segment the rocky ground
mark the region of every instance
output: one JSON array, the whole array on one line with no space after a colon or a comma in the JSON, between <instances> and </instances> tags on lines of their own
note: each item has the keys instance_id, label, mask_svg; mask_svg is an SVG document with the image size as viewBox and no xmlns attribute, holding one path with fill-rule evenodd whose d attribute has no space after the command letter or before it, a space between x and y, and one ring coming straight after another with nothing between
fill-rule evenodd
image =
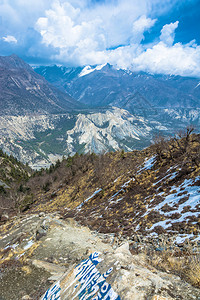
<instances>
[{"instance_id":1,"label":"rocky ground","mask_svg":"<svg viewBox=\"0 0 200 300\"><path fill-rule=\"evenodd\" d=\"M42 213L37 214L18 216L6 221L0 228L0 275L1 279L0 284L0 300L27 299L39 299L49 287L60 279L62 284L61 295L61 299L73 299L68 288L68 294L64 291L73 279L73 270L80 262L89 257L91 253L100 252L100 256L103 260L98 264L97 268L102 275L112 267L112 271L106 280L111 286L114 292L119 295L121 299L127 300L140 299L160 299L200 299L200 290L192 286L178 277L169 273L158 270L149 263L142 248L148 242L143 238L134 236L133 239L125 239L115 236L115 234L101 234L80 225L72 219L63 220L58 213L48 214ZM161 251L158 240L156 245L153 240L149 243L149 247L157 247L157 251ZM77 295L74 299L80 299ZM92 299L86 297L82 299Z\"/></svg>"}]
</instances>

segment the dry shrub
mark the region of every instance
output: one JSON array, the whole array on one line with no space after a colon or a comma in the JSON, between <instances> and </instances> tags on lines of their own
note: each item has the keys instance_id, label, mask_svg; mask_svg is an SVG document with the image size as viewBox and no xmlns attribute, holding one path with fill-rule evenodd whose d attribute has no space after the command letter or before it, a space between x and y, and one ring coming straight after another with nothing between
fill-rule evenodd
<instances>
[{"instance_id":1,"label":"dry shrub","mask_svg":"<svg viewBox=\"0 0 200 300\"><path fill-rule=\"evenodd\" d=\"M188 281L194 286L200 288L200 255L195 255L197 256L192 256L188 263L185 271L185 275Z\"/></svg>"},{"instance_id":2,"label":"dry shrub","mask_svg":"<svg viewBox=\"0 0 200 300\"><path fill-rule=\"evenodd\" d=\"M200 288L200 255L199 251L195 253L194 250L194 245L192 246L188 241L185 245L185 250L181 250L177 247L175 248L171 245L167 244L167 243L164 239L161 244L162 251L153 250L147 253L146 254L146 258L149 263L158 269L162 271L169 272L179 276L194 286ZM198 249L198 245L197 247L196 249Z\"/></svg>"}]
</instances>

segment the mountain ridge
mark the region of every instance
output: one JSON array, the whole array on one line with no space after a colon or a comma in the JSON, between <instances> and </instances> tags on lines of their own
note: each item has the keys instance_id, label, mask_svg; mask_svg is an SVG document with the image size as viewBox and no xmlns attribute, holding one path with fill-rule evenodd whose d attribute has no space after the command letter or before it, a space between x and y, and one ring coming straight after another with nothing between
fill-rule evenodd
<instances>
[{"instance_id":1,"label":"mountain ridge","mask_svg":"<svg viewBox=\"0 0 200 300\"><path fill-rule=\"evenodd\" d=\"M76 99L86 104L93 105L91 106L111 105L119 107L119 101L123 103L128 97L137 92L150 102L152 106L161 108L177 107L194 108L199 107L200 96L199 79L195 78L177 76L173 75L152 74L143 72L129 72L121 69L117 69L113 66L108 64L101 68L91 67L93 71L80 77L80 75L84 68L73 68L73 77L65 76L66 70L70 75L70 68L49 67L39 67L34 70L40 74L43 74L51 83L57 85L57 83L53 77L53 69L60 70L60 85L69 93ZM115 97L113 98L112 93Z\"/></svg>"},{"instance_id":2,"label":"mountain ridge","mask_svg":"<svg viewBox=\"0 0 200 300\"><path fill-rule=\"evenodd\" d=\"M1 93L0 98L1 110L0 115L16 115L29 114L54 113L59 112L61 113L83 108L83 105L78 102L68 95L58 90L44 79L43 77L36 73L34 71L31 67L18 57L15 54L8 57L0 57L0 68L1 72L0 79L0 85Z\"/></svg>"}]
</instances>

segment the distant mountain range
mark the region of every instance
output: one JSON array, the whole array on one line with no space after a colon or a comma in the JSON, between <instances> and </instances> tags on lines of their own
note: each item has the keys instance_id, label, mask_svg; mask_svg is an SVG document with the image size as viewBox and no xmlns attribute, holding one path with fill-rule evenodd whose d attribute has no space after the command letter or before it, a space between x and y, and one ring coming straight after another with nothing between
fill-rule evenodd
<instances>
[{"instance_id":1,"label":"distant mountain range","mask_svg":"<svg viewBox=\"0 0 200 300\"><path fill-rule=\"evenodd\" d=\"M33 69L16 55L12 55L8 57L0 57L0 103L1 107L0 116L0 147L9 154L13 154L20 160L38 168L48 165L64 155L89 152L100 153L122 149L129 151L136 149L142 149L150 144L156 135L170 136L180 130L184 130L188 124L193 124L199 131L200 123L200 84L198 79L177 76L155 75L143 73L134 73L117 69L111 65L91 66L72 68L54 66L40 67Z\"/></svg>"},{"instance_id":2,"label":"distant mountain range","mask_svg":"<svg viewBox=\"0 0 200 300\"><path fill-rule=\"evenodd\" d=\"M200 79L170 75L157 75L141 72L131 72L126 70L118 69L111 65L108 64L99 66L90 66L74 68L70 68L54 66L42 67L36 68L35 70L58 88L68 93L77 100L91 107L99 109L101 107L116 107L129 111L132 115L144 118L152 130L153 135L158 134L170 135L179 130L181 130L190 124L194 125L198 132L200 125Z\"/></svg>"},{"instance_id":3,"label":"distant mountain range","mask_svg":"<svg viewBox=\"0 0 200 300\"><path fill-rule=\"evenodd\" d=\"M160 108L200 108L200 79L177 76L163 75L155 75L142 72L131 72L121 69L117 69L113 66L107 64L102 66L92 67L88 66L83 68L69 68L53 66L51 67L40 67L35 69L35 71L45 77L50 82L62 90L64 90L77 100L93 107L106 106L110 105L129 110L131 113L138 112L141 110Z\"/></svg>"}]
</instances>

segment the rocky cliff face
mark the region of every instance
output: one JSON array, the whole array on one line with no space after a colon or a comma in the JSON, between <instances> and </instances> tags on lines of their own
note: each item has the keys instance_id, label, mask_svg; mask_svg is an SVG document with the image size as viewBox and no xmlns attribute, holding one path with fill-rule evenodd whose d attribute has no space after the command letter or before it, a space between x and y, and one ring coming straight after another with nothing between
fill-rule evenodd
<instances>
[{"instance_id":1,"label":"rocky cliff face","mask_svg":"<svg viewBox=\"0 0 200 300\"><path fill-rule=\"evenodd\" d=\"M176 131L185 129L188 119L197 124L199 123L199 109L194 109L189 112L183 109L181 110L170 109L157 113L157 122L154 117L147 119L138 115L133 115L126 110L113 107L105 109L91 110L83 113L73 114L54 114L23 116L0 116L0 147L8 153L12 154L25 163L27 162L35 168L48 166L64 155L73 155L77 152L82 153L92 152L97 153L101 153L123 149L126 151L130 151L134 149L141 149L148 146L156 135L160 134L166 136L174 135L174 127L176 123ZM161 116L162 121L158 121Z\"/></svg>"},{"instance_id":2,"label":"rocky cliff face","mask_svg":"<svg viewBox=\"0 0 200 300\"><path fill-rule=\"evenodd\" d=\"M55 129L57 122L60 118L60 116L40 115L30 116L0 116L0 129L1 127L0 136L0 147L8 153L12 154L20 160L25 163L27 162L31 165L38 162L44 165L49 163L47 155L44 151L40 150L40 147L34 147L34 141L37 145L36 135L50 130L50 131Z\"/></svg>"},{"instance_id":3,"label":"rocky cliff face","mask_svg":"<svg viewBox=\"0 0 200 300\"><path fill-rule=\"evenodd\" d=\"M101 111L75 115L66 114L60 115L47 115L25 116L6 116L0 117L0 121L1 131L0 135L1 139L0 146L6 151L12 153L24 162L37 166L44 166L49 164L62 157L62 155L74 154L77 152L90 152L99 153L123 148L128 151L134 148L140 148L148 145L149 137L151 133L152 129L141 117L134 116L124 110L115 108Z\"/></svg>"},{"instance_id":4,"label":"rocky cliff face","mask_svg":"<svg viewBox=\"0 0 200 300\"><path fill-rule=\"evenodd\" d=\"M81 114L78 115L76 121L74 128L68 131L67 132L67 139L66 141L68 149L72 152L76 152L76 148L73 146L77 144L84 148L84 152L89 152L100 153L110 151L118 150L123 148L127 151L133 149L137 142L145 145L150 135L152 128L150 128L143 118L138 117L132 115L125 110L114 108L112 109L108 109L103 112L98 112L85 115Z\"/></svg>"}]
</instances>

